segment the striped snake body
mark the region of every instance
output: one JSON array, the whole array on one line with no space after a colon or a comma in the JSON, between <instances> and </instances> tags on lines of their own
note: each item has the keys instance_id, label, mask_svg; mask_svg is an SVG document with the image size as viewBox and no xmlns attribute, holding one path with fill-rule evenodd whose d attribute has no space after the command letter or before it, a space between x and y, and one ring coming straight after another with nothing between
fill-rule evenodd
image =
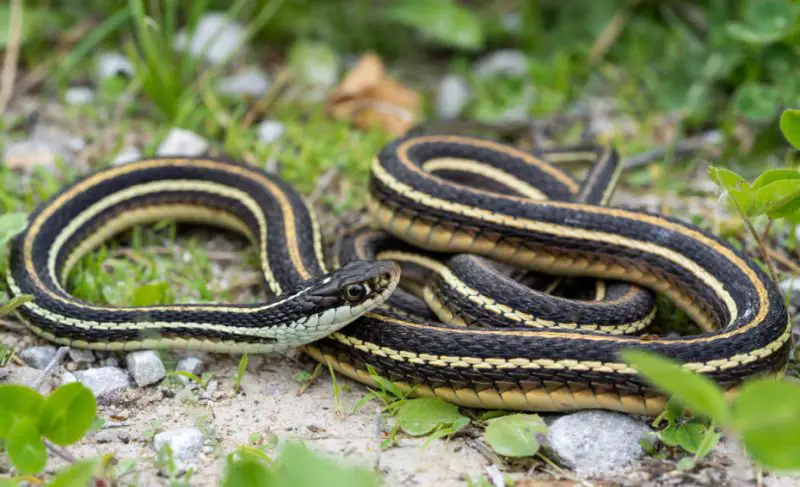
<instances>
[{"instance_id":1,"label":"striped snake body","mask_svg":"<svg viewBox=\"0 0 800 487\"><path fill-rule=\"evenodd\" d=\"M32 294L35 299L19 308L18 315L36 334L55 342L96 349L193 348L233 353L274 351L304 344L308 355L363 383L376 384L370 370L421 396L438 396L464 406L532 410L598 408L652 414L663 408L664 399L617 356L620 350L637 347L666 355L732 389L748 376L782 370L788 359L791 334L787 311L775 286L758 267L731 246L692 226L656 214L606 207L620 171L615 152L602 149L582 186L546 160L558 161L575 156L575 151L550 151L536 155L486 140L459 136L425 135L400 138L383 149L373 163L367 206L374 229L363 228L343 239L338 255L340 269L327 273L313 211L286 183L251 167L209 159L150 159L106 170L77 182L42 206L12 246L8 283L12 294ZM180 305L112 309L71 298L61 285L79 258L124 228L164 218L214 224L245 234L258 248L267 283L279 297L260 306ZM536 294L516 283L486 259L550 275L611 279L597 286L596 300L572 301ZM674 338L633 337L653 318L653 296L648 289L668 296L706 331L700 335ZM418 270L418 295L396 290L400 270L394 261L401 262L411 279Z\"/></svg>"},{"instance_id":2,"label":"striped snake body","mask_svg":"<svg viewBox=\"0 0 800 487\"><path fill-rule=\"evenodd\" d=\"M248 166L208 159L153 159L144 160L99 172L72 185L32 214L27 230L13 242L7 283L13 295L28 294L35 298L18 308L17 315L33 332L56 343L100 350L129 350L145 348L198 349L224 353L275 352L312 342L344 326L390 297L399 279L399 269L391 262L353 262L332 273L327 273L322 256L321 238L312 212L296 191L278 179ZM106 239L133 225L167 219L215 225L246 235L258 250L266 282L277 298L267 303L255 305L222 305L192 304L120 308L95 305L79 300L67 293L62 284L79 259Z\"/></svg>"},{"instance_id":3,"label":"striped snake body","mask_svg":"<svg viewBox=\"0 0 800 487\"><path fill-rule=\"evenodd\" d=\"M729 245L692 225L654 214L586 203L608 201L608 187L618 175L617 155L609 150L591 171L583 188L541 157L490 141L456 136L429 135L404 137L387 146L374 161L367 205L374 225L405 243L431 252L466 253L549 274L598 277L634 283L668 296L706 331L700 335L671 338L617 335L580 326L573 321L566 328L534 329L528 326L488 329L456 326L420 318L397 307L381 307L367 314L366 318L308 347L313 356L360 380L371 383L368 367L421 395L435 395L465 406L550 411L589 408L601 408L656 415L663 407L664 399L617 356L622 349L635 348L659 353L682 363L686 368L706 374L728 390L737 386L745 377L779 371L786 365L791 344L789 316L776 286L759 267ZM483 173L503 186L516 185L514 171L528 171L523 181L539 177L548 187L548 194L568 201L550 201L512 194L497 188L488 190L450 181L428 169L438 164ZM430 266L442 281L463 256L455 256L449 266ZM504 308L479 292L478 298L495 314L504 314ZM363 248L350 255L369 255L375 249ZM608 314L597 312L596 322L611 318ZM449 322L449 309L436 313Z\"/></svg>"}]
</instances>

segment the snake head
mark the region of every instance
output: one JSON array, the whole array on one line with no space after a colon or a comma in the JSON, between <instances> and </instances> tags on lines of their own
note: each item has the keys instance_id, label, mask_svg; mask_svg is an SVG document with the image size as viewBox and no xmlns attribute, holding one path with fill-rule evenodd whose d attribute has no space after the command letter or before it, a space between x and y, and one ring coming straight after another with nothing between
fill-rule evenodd
<instances>
[{"instance_id":1,"label":"snake head","mask_svg":"<svg viewBox=\"0 0 800 487\"><path fill-rule=\"evenodd\" d=\"M310 302L327 308L334 307L350 308L352 313L363 314L386 300L396 287L400 276L400 268L396 263L389 261L354 261L320 279L318 283L310 288L309 293Z\"/></svg>"},{"instance_id":2,"label":"snake head","mask_svg":"<svg viewBox=\"0 0 800 487\"><path fill-rule=\"evenodd\" d=\"M302 305L301 314L306 317L300 324L306 334L313 335L314 339L319 339L343 327L387 300L396 288L400 278L400 266L392 261L353 261L335 271L306 282L307 290L297 297L296 302Z\"/></svg>"}]
</instances>

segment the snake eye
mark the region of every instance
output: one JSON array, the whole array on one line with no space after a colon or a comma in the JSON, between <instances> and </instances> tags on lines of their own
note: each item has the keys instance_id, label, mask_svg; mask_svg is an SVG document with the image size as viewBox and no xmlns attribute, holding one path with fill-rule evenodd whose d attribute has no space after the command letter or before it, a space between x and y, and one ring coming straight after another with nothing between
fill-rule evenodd
<instances>
[{"instance_id":1,"label":"snake eye","mask_svg":"<svg viewBox=\"0 0 800 487\"><path fill-rule=\"evenodd\" d=\"M347 301L352 302L357 302L362 300L366 295L368 291L367 287L362 284L350 284L345 288L344 292L344 296Z\"/></svg>"}]
</instances>

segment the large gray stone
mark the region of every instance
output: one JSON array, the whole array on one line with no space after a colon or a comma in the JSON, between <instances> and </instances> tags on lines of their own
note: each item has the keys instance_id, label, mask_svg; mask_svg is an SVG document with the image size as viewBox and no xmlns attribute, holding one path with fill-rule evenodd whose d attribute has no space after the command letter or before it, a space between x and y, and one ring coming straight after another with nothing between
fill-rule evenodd
<instances>
[{"instance_id":1,"label":"large gray stone","mask_svg":"<svg viewBox=\"0 0 800 487\"><path fill-rule=\"evenodd\" d=\"M461 114L471 97L471 93L469 85L465 79L453 73L442 78L439 83L436 99L436 113L439 118L446 119L452 119L456 118Z\"/></svg>"},{"instance_id":2,"label":"large gray stone","mask_svg":"<svg viewBox=\"0 0 800 487\"><path fill-rule=\"evenodd\" d=\"M12 368L8 371L8 375L0 381L0 382L5 382L13 384L18 384L22 385L33 386L42 372L32 367L23 366L23 367Z\"/></svg>"},{"instance_id":3,"label":"large gray stone","mask_svg":"<svg viewBox=\"0 0 800 487\"><path fill-rule=\"evenodd\" d=\"M228 95L241 96L245 95L256 96L260 96L269 89L270 83L266 75L257 68L253 67L244 70L229 77L221 79L217 85L218 92Z\"/></svg>"},{"instance_id":4,"label":"large gray stone","mask_svg":"<svg viewBox=\"0 0 800 487\"><path fill-rule=\"evenodd\" d=\"M154 351L137 351L127 355L126 362L129 372L138 386L142 387L153 384L163 379L166 374L165 368L159 356Z\"/></svg>"},{"instance_id":5,"label":"large gray stone","mask_svg":"<svg viewBox=\"0 0 800 487\"><path fill-rule=\"evenodd\" d=\"M165 139L159 146L157 150L157 155L162 156L196 156L201 154L208 150L209 144L204 138L186 129L172 128L168 133Z\"/></svg>"},{"instance_id":6,"label":"large gray stone","mask_svg":"<svg viewBox=\"0 0 800 487\"><path fill-rule=\"evenodd\" d=\"M35 346L23 350L19 355L22 360L28 365L37 369L44 369L54 357L56 353L56 348L53 346Z\"/></svg>"},{"instance_id":7,"label":"large gray stone","mask_svg":"<svg viewBox=\"0 0 800 487\"><path fill-rule=\"evenodd\" d=\"M70 348L68 353L70 360L76 363L81 364L86 364L93 363L96 359L96 358L92 350L88 349Z\"/></svg>"},{"instance_id":8,"label":"large gray stone","mask_svg":"<svg viewBox=\"0 0 800 487\"><path fill-rule=\"evenodd\" d=\"M266 143L272 143L278 140L282 136L285 131L285 127L282 123L272 120L265 120L259 124L257 131L259 140Z\"/></svg>"},{"instance_id":9,"label":"large gray stone","mask_svg":"<svg viewBox=\"0 0 800 487\"><path fill-rule=\"evenodd\" d=\"M586 477L616 473L635 462L644 454L639 441L650 430L647 425L626 415L605 411L582 411L557 418L549 427L548 440L549 448L553 451L563 464L575 470L576 474L582 477Z\"/></svg>"},{"instance_id":10,"label":"large gray stone","mask_svg":"<svg viewBox=\"0 0 800 487\"><path fill-rule=\"evenodd\" d=\"M64 374L63 381L65 383L73 382L77 380L92 391L100 404L107 404L115 401L119 399L127 388L131 385L128 375L124 370L114 367L101 367Z\"/></svg>"},{"instance_id":11,"label":"large gray stone","mask_svg":"<svg viewBox=\"0 0 800 487\"><path fill-rule=\"evenodd\" d=\"M182 471L193 465L198 455L202 450L204 441L201 433L198 429L188 427L186 428L175 429L156 434L154 438L154 448L157 452L162 450L167 444L170 447L176 466Z\"/></svg>"}]
</instances>

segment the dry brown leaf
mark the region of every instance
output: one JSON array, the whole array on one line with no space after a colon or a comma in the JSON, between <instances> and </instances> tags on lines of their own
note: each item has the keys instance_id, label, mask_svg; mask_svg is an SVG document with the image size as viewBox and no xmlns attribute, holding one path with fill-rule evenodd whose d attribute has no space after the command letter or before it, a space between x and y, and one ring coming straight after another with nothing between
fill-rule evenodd
<instances>
[{"instance_id":1,"label":"dry brown leaf","mask_svg":"<svg viewBox=\"0 0 800 487\"><path fill-rule=\"evenodd\" d=\"M412 127L420 112L421 102L419 94L386 76L382 61L377 55L370 53L363 56L353 69L347 74L341 84L332 91L327 100L327 110L336 119L350 119L359 127L365 129L379 127L397 136L404 134Z\"/></svg>"}]
</instances>

